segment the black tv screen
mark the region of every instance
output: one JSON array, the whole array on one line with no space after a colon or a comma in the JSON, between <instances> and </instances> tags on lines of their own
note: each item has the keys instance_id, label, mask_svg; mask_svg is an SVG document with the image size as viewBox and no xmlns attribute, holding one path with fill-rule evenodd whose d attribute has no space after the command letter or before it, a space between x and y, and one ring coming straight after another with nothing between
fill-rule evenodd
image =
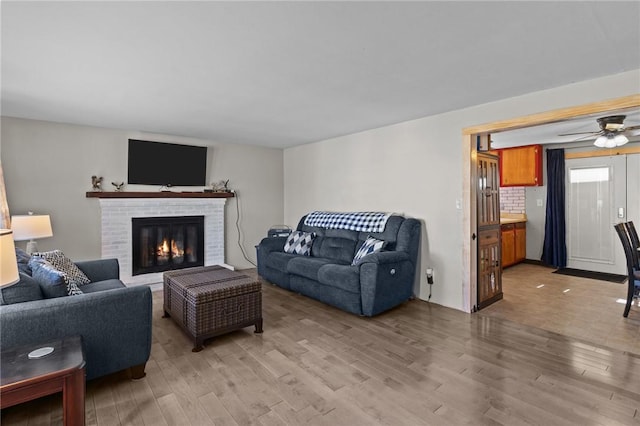
<instances>
[{"instance_id":1,"label":"black tv screen","mask_svg":"<svg viewBox=\"0 0 640 426\"><path fill-rule=\"evenodd\" d=\"M128 184L164 185L169 186L206 186L207 147L194 146L129 139L128 156Z\"/></svg>"}]
</instances>

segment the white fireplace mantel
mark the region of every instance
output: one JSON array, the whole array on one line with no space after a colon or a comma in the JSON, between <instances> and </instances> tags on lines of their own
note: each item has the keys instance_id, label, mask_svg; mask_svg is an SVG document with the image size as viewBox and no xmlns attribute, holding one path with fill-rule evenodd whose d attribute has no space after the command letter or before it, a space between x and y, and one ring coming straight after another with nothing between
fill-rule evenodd
<instances>
[{"instance_id":1,"label":"white fireplace mantel","mask_svg":"<svg viewBox=\"0 0 640 426\"><path fill-rule=\"evenodd\" d=\"M102 258L117 258L119 262L121 280L127 285L153 284L162 282L162 273L153 273L132 276L132 218L149 217L194 216L204 216L204 262L205 266L218 264L225 265L224 240L224 208L227 198L106 198L100 197L101 217L101 240Z\"/></svg>"}]
</instances>

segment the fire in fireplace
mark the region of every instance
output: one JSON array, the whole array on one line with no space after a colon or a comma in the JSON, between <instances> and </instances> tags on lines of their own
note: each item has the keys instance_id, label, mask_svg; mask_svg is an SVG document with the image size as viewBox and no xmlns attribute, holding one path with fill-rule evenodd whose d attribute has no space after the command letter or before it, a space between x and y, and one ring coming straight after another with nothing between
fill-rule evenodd
<instances>
[{"instance_id":1,"label":"fire in fireplace","mask_svg":"<svg viewBox=\"0 0 640 426\"><path fill-rule=\"evenodd\" d=\"M132 275L136 275L204 265L204 216L181 216L179 217L156 217L132 218L132 236L133 266Z\"/></svg>"}]
</instances>

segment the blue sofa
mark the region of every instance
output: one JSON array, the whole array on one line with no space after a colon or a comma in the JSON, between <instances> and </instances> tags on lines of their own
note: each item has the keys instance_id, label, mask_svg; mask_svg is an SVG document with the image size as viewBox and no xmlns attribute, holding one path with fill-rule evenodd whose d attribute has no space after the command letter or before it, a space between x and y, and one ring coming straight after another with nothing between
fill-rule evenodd
<instances>
[{"instance_id":1,"label":"blue sofa","mask_svg":"<svg viewBox=\"0 0 640 426\"><path fill-rule=\"evenodd\" d=\"M328 229L304 225L306 215L299 222L296 230L317 233L309 256L285 253L283 248L288 237L272 237L263 239L257 247L257 258L258 274L267 281L289 290L296 292L358 315L373 316L399 305L412 297L417 263L421 225L418 220L394 215L389 217L383 232L361 232L342 229ZM351 264L355 254L368 236L386 241L387 245L383 251L367 255L355 265Z\"/></svg>"},{"instance_id":2,"label":"blue sofa","mask_svg":"<svg viewBox=\"0 0 640 426\"><path fill-rule=\"evenodd\" d=\"M66 336L81 335L86 361L86 378L91 379L129 368L134 379L145 376L144 369L150 355L152 331L152 300L150 288L146 286L126 287L119 279L119 265L116 259L75 262L92 282L80 287L84 294L72 296L45 298L40 290L38 282L25 272L20 273L21 280L18 284L0 290L0 346L4 349L25 345L36 345Z\"/></svg>"}]
</instances>

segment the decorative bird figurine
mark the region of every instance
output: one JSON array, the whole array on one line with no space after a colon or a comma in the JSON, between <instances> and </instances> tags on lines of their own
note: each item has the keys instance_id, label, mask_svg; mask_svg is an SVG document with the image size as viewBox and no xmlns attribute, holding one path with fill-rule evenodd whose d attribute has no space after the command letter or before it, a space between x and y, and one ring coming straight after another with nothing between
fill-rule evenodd
<instances>
[{"instance_id":1,"label":"decorative bird figurine","mask_svg":"<svg viewBox=\"0 0 640 426\"><path fill-rule=\"evenodd\" d=\"M111 182L111 183L115 188L115 190L119 192L122 191L123 185L124 187L124 182L116 183L118 182Z\"/></svg>"},{"instance_id":2,"label":"decorative bird figurine","mask_svg":"<svg viewBox=\"0 0 640 426\"><path fill-rule=\"evenodd\" d=\"M94 175L94 176L91 177L92 181L92 187L94 191L102 191L102 185L103 177L98 177Z\"/></svg>"}]
</instances>

